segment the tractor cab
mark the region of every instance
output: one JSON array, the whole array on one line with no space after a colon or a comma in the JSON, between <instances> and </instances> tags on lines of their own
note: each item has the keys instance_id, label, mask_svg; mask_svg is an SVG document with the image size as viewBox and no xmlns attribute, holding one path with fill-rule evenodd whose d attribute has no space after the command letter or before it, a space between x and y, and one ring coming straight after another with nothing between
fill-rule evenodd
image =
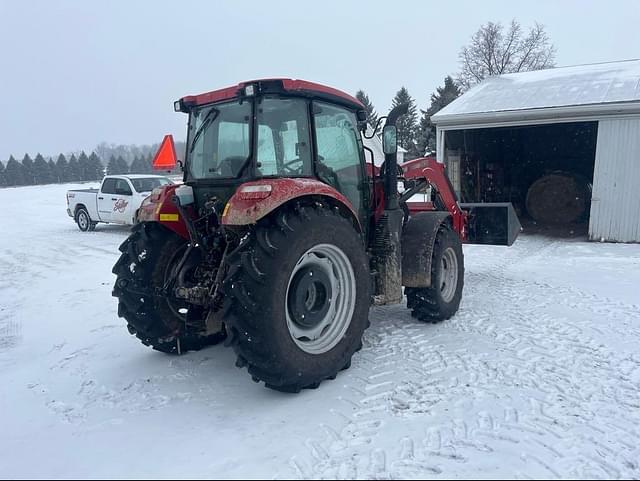
<instances>
[{"instance_id":1,"label":"tractor cab","mask_svg":"<svg viewBox=\"0 0 640 481\"><path fill-rule=\"evenodd\" d=\"M365 117L362 104L355 98L333 89L309 82L280 79L245 82L234 88L224 89L196 96L184 97L175 103L175 110L189 114L186 154L184 166L184 182L193 188L197 204L202 204L213 196L226 204L242 184L254 181L262 181L264 185L273 185L269 181L280 179L315 179L330 186L346 198L363 226L368 225L370 193L365 187L367 181L361 134Z\"/></svg>"}]
</instances>

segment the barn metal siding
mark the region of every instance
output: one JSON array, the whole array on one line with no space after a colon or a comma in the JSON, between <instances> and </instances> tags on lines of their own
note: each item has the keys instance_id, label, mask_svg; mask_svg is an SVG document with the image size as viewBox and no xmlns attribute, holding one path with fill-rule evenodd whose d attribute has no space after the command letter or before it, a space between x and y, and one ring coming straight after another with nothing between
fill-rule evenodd
<instances>
[{"instance_id":1,"label":"barn metal siding","mask_svg":"<svg viewBox=\"0 0 640 481\"><path fill-rule=\"evenodd\" d=\"M640 118L633 119L619 119L603 120L599 121L589 232L590 239L623 242L640 242Z\"/></svg>"}]
</instances>

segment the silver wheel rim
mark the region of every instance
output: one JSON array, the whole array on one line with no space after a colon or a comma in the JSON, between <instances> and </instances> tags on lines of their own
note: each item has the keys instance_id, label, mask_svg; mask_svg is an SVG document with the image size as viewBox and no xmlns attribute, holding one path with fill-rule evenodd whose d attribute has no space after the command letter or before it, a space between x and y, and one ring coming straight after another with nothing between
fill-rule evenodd
<instances>
[{"instance_id":1,"label":"silver wheel rim","mask_svg":"<svg viewBox=\"0 0 640 481\"><path fill-rule=\"evenodd\" d=\"M355 274L349 259L341 249L331 244L318 244L302 255L290 275L285 303L287 325L290 335L299 348L309 354L323 354L334 348L343 338L350 325L355 308L356 288ZM314 305L321 314L317 322L305 323L304 317L291 306L301 294L303 298L297 299L313 313ZM308 288L304 288L300 276L309 276L307 280ZM321 277L323 282L314 283L312 279L315 272L316 279Z\"/></svg>"},{"instance_id":2,"label":"silver wheel rim","mask_svg":"<svg viewBox=\"0 0 640 481\"><path fill-rule=\"evenodd\" d=\"M456 254L453 248L449 247L444 252L441 259L440 268L440 289L443 300L448 303L452 301L456 293L458 281L458 262Z\"/></svg>"},{"instance_id":3,"label":"silver wheel rim","mask_svg":"<svg viewBox=\"0 0 640 481\"><path fill-rule=\"evenodd\" d=\"M80 226L80 228L84 230L87 229L88 225L88 220L86 214L85 215L84 211L81 211L78 216L78 222Z\"/></svg>"}]
</instances>

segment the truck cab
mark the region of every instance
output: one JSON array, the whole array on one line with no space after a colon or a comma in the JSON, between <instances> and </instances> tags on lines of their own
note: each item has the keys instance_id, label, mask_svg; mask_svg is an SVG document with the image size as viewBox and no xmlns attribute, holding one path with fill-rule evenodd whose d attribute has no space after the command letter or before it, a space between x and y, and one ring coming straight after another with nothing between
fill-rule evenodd
<instances>
[{"instance_id":1,"label":"truck cab","mask_svg":"<svg viewBox=\"0 0 640 481\"><path fill-rule=\"evenodd\" d=\"M174 183L168 177L156 175L134 174L130 175L109 175L104 178L99 189L71 190L67 192L68 215L74 219L82 231L93 230L98 223L109 223L125 225L135 225L137 212L145 198L149 196L153 189Z\"/></svg>"}]
</instances>

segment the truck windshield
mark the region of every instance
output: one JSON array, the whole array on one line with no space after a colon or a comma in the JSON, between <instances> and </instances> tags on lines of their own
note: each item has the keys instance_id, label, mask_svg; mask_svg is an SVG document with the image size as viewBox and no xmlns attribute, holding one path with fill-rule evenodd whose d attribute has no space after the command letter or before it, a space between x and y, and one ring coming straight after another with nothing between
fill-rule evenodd
<instances>
[{"instance_id":1,"label":"truck windshield","mask_svg":"<svg viewBox=\"0 0 640 481\"><path fill-rule=\"evenodd\" d=\"M251 150L250 139L250 126L252 111L252 104L246 101L242 103L234 102L201 108L192 112L189 124L189 137L191 144L187 149L187 159L189 176L194 179L233 178L239 176L250 155Z\"/></svg>"}]
</instances>

